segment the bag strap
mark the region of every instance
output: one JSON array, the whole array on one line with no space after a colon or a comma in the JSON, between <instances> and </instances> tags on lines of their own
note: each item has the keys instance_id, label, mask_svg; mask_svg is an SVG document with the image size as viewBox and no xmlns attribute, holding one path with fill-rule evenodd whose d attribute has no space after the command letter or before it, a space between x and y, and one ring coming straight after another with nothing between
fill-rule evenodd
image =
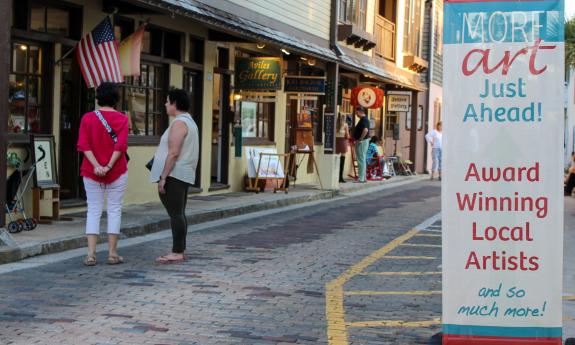
<instances>
[{"instance_id":1,"label":"bag strap","mask_svg":"<svg viewBox=\"0 0 575 345\"><path fill-rule=\"evenodd\" d=\"M110 127L108 123L103 116L99 110L96 110L94 111L97 116L106 129L108 133L111 137L115 144L116 142L117 144L118 139L116 134L114 130Z\"/></svg>"}]
</instances>

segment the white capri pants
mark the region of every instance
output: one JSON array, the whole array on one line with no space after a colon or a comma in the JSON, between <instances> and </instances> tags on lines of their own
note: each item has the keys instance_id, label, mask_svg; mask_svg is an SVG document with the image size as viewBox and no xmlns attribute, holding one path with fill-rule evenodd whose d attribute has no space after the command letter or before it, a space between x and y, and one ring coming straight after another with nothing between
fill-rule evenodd
<instances>
[{"instance_id":1,"label":"white capri pants","mask_svg":"<svg viewBox=\"0 0 575 345\"><path fill-rule=\"evenodd\" d=\"M99 235L100 231L100 221L104 206L104 201L107 200L107 233L116 235L120 233L123 198L127 187L128 173L126 173L110 184L100 183L85 177L83 178L87 199L87 210L86 235Z\"/></svg>"}]
</instances>

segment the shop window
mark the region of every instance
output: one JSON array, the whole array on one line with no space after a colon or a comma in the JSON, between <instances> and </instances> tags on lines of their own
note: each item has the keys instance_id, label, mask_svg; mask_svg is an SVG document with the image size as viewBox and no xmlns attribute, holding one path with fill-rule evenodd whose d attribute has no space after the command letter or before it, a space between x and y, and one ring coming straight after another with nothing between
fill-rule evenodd
<instances>
[{"instance_id":1,"label":"shop window","mask_svg":"<svg viewBox=\"0 0 575 345\"><path fill-rule=\"evenodd\" d=\"M166 125L167 117L164 116L165 110L164 105L166 101L166 74L164 66L145 63L141 63L141 75L138 77L126 77L125 82L121 88L121 109L130 117L130 134L134 136L160 136Z\"/></svg>"},{"instance_id":2,"label":"shop window","mask_svg":"<svg viewBox=\"0 0 575 345\"><path fill-rule=\"evenodd\" d=\"M181 61L182 55L182 34L176 32L164 30L154 26L147 25L142 44L142 52L151 55L177 61Z\"/></svg>"},{"instance_id":3,"label":"shop window","mask_svg":"<svg viewBox=\"0 0 575 345\"><path fill-rule=\"evenodd\" d=\"M198 71L189 70L185 70L184 75L184 90L186 90L190 96L190 112L195 121L197 122L201 121L201 117L202 89L202 79L201 77L202 73Z\"/></svg>"},{"instance_id":4,"label":"shop window","mask_svg":"<svg viewBox=\"0 0 575 345\"><path fill-rule=\"evenodd\" d=\"M14 133L41 133L44 114L44 99L43 52L42 47L32 44L16 42L12 44L11 71L9 78L9 95L10 113L8 119L8 131Z\"/></svg>"},{"instance_id":5,"label":"shop window","mask_svg":"<svg viewBox=\"0 0 575 345\"><path fill-rule=\"evenodd\" d=\"M114 34L117 41L120 42L126 38L134 32L134 20L124 17L116 16L114 20Z\"/></svg>"},{"instance_id":6,"label":"shop window","mask_svg":"<svg viewBox=\"0 0 575 345\"><path fill-rule=\"evenodd\" d=\"M14 22L14 26L20 28L26 28L30 30L61 36L74 38L78 39L81 34L82 19L81 14L81 8L76 6L66 6L62 4L44 0L30 1L29 8L25 2L15 7L15 16L20 16L25 13L29 13L28 17L28 24L24 23L25 19L21 17Z\"/></svg>"},{"instance_id":7,"label":"shop window","mask_svg":"<svg viewBox=\"0 0 575 345\"><path fill-rule=\"evenodd\" d=\"M302 100L300 108L300 116L311 120L311 124L313 133L314 141L315 144L321 144L323 140L322 136L322 129L323 125L322 120L322 110L319 105L324 103L317 100Z\"/></svg>"},{"instance_id":8,"label":"shop window","mask_svg":"<svg viewBox=\"0 0 575 345\"><path fill-rule=\"evenodd\" d=\"M393 132L395 125L399 123L399 114L395 112L391 112L386 115L385 131L385 137L393 137Z\"/></svg>"},{"instance_id":9,"label":"shop window","mask_svg":"<svg viewBox=\"0 0 575 345\"><path fill-rule=\"evenodd\" d=\"M240 110L242 129L242 137L247 139L250 138L255 138L273 141L273 132L274 128L273 123L273 117L275 109L275 103L271 102L258 102L242 101Z\"/></svg>"},{"instance_id":10,"label":"shop window","mask_svg":"<svg viewBox=\"0 0 575 345\"><path fill-rule=\"evenodd\" d=\"M217 49L218 53L217 58L217 62L216 66L219 68L225 69L229 69L229 57L230 57L229 53L229 49L225 48L218 47Z\"/></svg>"},{"instance_id":11,"label":"shop window","mask_svg":"<svg viewBox=\"0 0 575 345\"><path fill-rule=\"evenodd\" d=\"M376 136L381 139L382 137L383 139L382 117L382 112L381 108L379 108L371 111L370 118L370 127L373 121L373 126L371 134Z\"/></svg>"},{"instance_id":12,"label":"shop window","mask_svg":"<svg viewBox=\"0 0 575 345\"><path fill-rule=\"evenodd\" d=\"M200 39L198 39L194 37L190 37L189 44L189 62L191 62L199 64L203 64L204 58L204 41Z\"/></svg>"}]
</instances>

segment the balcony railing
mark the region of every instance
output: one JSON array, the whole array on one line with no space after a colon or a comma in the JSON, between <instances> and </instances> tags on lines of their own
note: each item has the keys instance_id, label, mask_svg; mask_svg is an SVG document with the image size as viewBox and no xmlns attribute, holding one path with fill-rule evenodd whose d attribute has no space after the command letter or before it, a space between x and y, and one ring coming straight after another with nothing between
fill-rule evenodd
<instances>
[{"instance_id":1,"label":"balcony railing","mask_svg":"<svg viewBox=\"0 0 575 345\"><path fill-rule=\"evenodd\" d=\"M381 16L376 15L375 24L375 32L374 32L376 40L375 54L388 60L395 61L395 54L396 38L395 23L392 22Z\"/></svg>"}]
</instances>

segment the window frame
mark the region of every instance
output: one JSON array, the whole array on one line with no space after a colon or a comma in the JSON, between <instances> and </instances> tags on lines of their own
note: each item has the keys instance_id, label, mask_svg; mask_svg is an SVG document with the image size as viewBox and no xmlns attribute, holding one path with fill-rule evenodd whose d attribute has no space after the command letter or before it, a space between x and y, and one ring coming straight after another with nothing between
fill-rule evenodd
<instances>
[{"instance_id":1,"label":"window frame","mask_svg":"<svg viewBox=\"0 0 575 345\"><path fill-rule=\"evenodd\" d=\"M26 7L26 23L20 23L21 28L25 28L26 31L36 33L79 40L82 36L83 28L82 24L83 22L83 13L82 6L67 2L48 0L28 0L24 6ZM47 31L47 8L52 8L67 11L68 13L68 35L64 35L53 33ZM32 18L32 5L38 5L47 7L44 13L44 21L45 31L34 30L31 26Z\"/></svg>"},{"instance_id":2,"label":"window frame","mask_svg":"<svg viewBox=\"0 0 575 345\"><path fill-rule=\"evenodd\" d=\"M338 17L337 19L339 23L350 24L354 25L367 32L367 20L368 4L367 0L338 0Z\"/></svg>"},{"instance_id":3,"label":"window frame","mask_svg":"<svg viewBox=\"0 0 575 345\"><path fill-rule=\"evenodd\" d=\"M138 145L154 145L158 143L162 134L168 126L168 119L163 106L159 106L155 111L149 109L150 103L150 92L154 92L154 101L157 105L164 104L164 100L167 94L168 84L168 79L169 73L166 65L144 60L141 60L141 71L144 75L144 66L148 66L146 73L149 83L149 65L157 69L154 73L156 79L158 69L163 75L161 85L155 85L151 88L147 83L145 86L141 84L141 80L142 76L138 77L139 82L135 85L136 79L126 79L135 77L126 77L124 81L120 86L121 100L120 111L124 112L127 111L128 105L126 96L128 88L141 89L145 90L145 111L144 115L145 131L146 134L141 135L133 134L132 119L130 117L130 129L128 137L128 143ZM155 128L151 128L152 134L148 134L150 131L150 116L155 118L151 120Z\"/></svg>"},{"instance_id":4,"label":"window frame","mask_svg":"<svg viewBox=\"0 0 575 345\"><path fill-rule=\"evenodd\" d=\"M348 13L349 9L348 7L351 0L337 0L338 2L338 22L343 23L347 23L349 22Z\"/></svg>"},{"instance_id":5,"label":"window frame","mask_svg":"<svg viewBox=\"0 0 575 345\"><path fill-rule=\"evenodd\" d=\"M241 120L242 103L247 102L252 103L256 103L256 117L255 121L256 125L256 137L246 137L242 136L242 145L269 145L274 144L275 136L275 101L259 102L256 100L241 100L237 102L240 115L240 124L242 119ZM260 125L260 118L266 117L265 110L266 105L269 107L267 117L267 136L260 136ZM260 112L260 107L263 109Z\"/></svg>"},{"instance_id":6,"label":"window frame","mask_svg":"<svg viewBox=\"0 0 575 345\"><path fill-rule=\"evenodd\" d=\"M147 24L145 30L145 34L149 32L150 38L150 51L148 52L144 51L144 46L142 46L142 57L146 57L146 59L151 60L154 58L159 59L165 63L171 62L180 64L184 62L185 58L186 35L184 32L173 30L160 26L151 24ZM166 43L166 34L174 35L179 36L179 58L166 57L166 51L165 53ZM152 52L153 41L152 40L152 31L154 31L161 34L161 50L159 55ZM145 24L142 21L140 24L141 25Z\"/></svg>"},{"instance_id":7,"label":"window frame","mask_svg":"<svg viewBox=\"0 0 575 345\"><path fill-rule=\"evenodd\" d=\"M10 70L9 75L25 76L26 80L26 84L24 124L24 129L20 132L10 132L7 125L7 134L9 141L17 143L24 143L29 141L29 136L36 134L52 134L52 93L50 85L53 82L52 73L48 67L53 65L52 49L46 43L13 37L10 42ZM42 50L40 62L42 64L40 74L28 73L28 67L29 59L26 59L26 72L13 72L14 61L12 52L16 45L37 46ZM40 93L42 101L38 108L41 112L39 119L40 123L39 132L28 132L26 128L28 123L28 78L39 78L42 89ZM9 117L5 119L8 121Z\"/></svg>"},{"instance_id":8,"label":"window frame","mask_svg":"<svg viewBox=\"0 0 575 345\"><path fill-rule=\"evenodd\" d=\"M386 113L385 126L385 137L393 137L393 135L394 125L399 123L401 120L401 116L399 112L388 112ZM391 135L387 134L391 133Z\"/></svg>"},{"instance_id":9,"label":"window frame","mask_svg":"<svg viewBox=\"0 0 575 345\"><path fill-rule=\"evenodd\" d=\"M405 54L416 56L421 56L422 43L421 40L422 32L421 21L423 16L422 13L422 0L405 0L404 10L405 9L404 21L403 50Z\"/></svg>"}]
</instances>

